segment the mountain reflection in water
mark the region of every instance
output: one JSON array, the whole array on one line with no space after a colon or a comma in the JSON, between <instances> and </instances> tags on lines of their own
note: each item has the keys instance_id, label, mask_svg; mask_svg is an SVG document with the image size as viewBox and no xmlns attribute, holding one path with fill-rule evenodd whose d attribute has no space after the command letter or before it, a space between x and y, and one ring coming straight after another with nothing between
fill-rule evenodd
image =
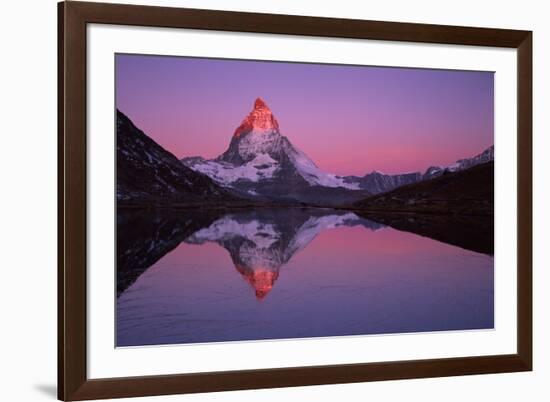
<instances>
[{"instance_id":1,"label":"mountain reflection in water","mask_svg":"<svg viewBox=\"0 0 550 402\"><path fill-rule=\"evenodd\" d=\"M123 346L305 337L488 328L493 328L493 257L394 229L347 211L324 209L257 209L230 212L190 210L119 210L117 225L117 346Z\"/></svg>"}]
</instances>

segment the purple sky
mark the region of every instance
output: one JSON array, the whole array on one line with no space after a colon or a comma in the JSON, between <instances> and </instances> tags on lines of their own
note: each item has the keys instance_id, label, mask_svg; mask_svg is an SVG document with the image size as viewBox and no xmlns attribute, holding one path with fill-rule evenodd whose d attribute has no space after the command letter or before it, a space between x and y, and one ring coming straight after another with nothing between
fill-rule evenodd
<instances>
[{"instance_id":1,"label":"purple sky","mask_svg":"<svg viewBox=\"0 0 550 402\"><path fill-rule=\"evenodd\" d=\"M116 106L144 132L179 158L198 155L211 159L225 151L235 129L252 109L254 101L258 96L264 99L278 120L281 133L314 160L319 167L331 173L363 175L373 170L394 173L423 170L432 165L448 165L458 159L475 155L493 144L493 73L456 71L245 61L133 55L116 55Z\"/></svg>"}]
</instances>

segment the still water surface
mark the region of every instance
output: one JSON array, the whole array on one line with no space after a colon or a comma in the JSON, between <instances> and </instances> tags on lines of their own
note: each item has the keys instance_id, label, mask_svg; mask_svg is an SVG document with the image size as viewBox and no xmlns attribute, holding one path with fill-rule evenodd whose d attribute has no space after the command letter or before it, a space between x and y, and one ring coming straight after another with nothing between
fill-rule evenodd
<instances>
[{"instance_id":1,"label":"still water surface","mask_svg":"<svg viewBox=\"0 0 550 402\"><path fill-rule=\"evenodd\" d=\"M220 213L202 213L195 211L118 211L117 308L117 346L124 346L250 340L493 328L493 257L385 226L360 217L351 212L328 210L266 210Z\"/></svg>"}]
</instances>

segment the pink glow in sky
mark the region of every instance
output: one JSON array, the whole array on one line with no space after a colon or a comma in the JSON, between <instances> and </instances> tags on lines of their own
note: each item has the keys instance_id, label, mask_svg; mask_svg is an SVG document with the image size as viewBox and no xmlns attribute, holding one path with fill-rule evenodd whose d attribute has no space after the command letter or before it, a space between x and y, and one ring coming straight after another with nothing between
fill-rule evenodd
<instances>
[{"instance_id":1,"label":"pink glow in sky","mask_svg":"<svg viewBox=\"0 0 550 402\"><path fill-rule=\"evenodd\" d=\"M461 158L473 156L493 144L494 108L492 72L478 72L251 61L118 54L116 58L116 106L150 137L179 158L198 155L211 159L225 151L236 128L251 110L257 97L264 99L278 120L281 133L310 157L322 169L330 173L363 175L373 170L394 173L421 171L432 165L448 165Z\"/></svg>"}]
</instances>

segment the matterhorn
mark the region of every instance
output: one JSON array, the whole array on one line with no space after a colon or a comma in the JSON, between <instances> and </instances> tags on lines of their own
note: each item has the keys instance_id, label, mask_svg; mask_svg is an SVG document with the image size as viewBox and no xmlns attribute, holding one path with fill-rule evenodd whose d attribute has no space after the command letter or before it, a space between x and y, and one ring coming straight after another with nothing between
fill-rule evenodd
<instances>
[{"instance_id":1,"label":"matterhorn","mask_svg":"<svg viewBox=\"0 0 550 402\"><path fill-rule=\"evenodd\" d=\"M235 130L226 151L215 159L207 160L201 157L188 157L182 159L182 163L196 171L205 174L222 186L233 191L238 195L250 198L281 202L290 202L331 205L345 203L364 198L371 194L356 183L344 177L324 172L302 151L293 145L287 137L281 134L279 123L270 108L261 98L256 98L252 110Z\"/></svg>"}]
</instances>

